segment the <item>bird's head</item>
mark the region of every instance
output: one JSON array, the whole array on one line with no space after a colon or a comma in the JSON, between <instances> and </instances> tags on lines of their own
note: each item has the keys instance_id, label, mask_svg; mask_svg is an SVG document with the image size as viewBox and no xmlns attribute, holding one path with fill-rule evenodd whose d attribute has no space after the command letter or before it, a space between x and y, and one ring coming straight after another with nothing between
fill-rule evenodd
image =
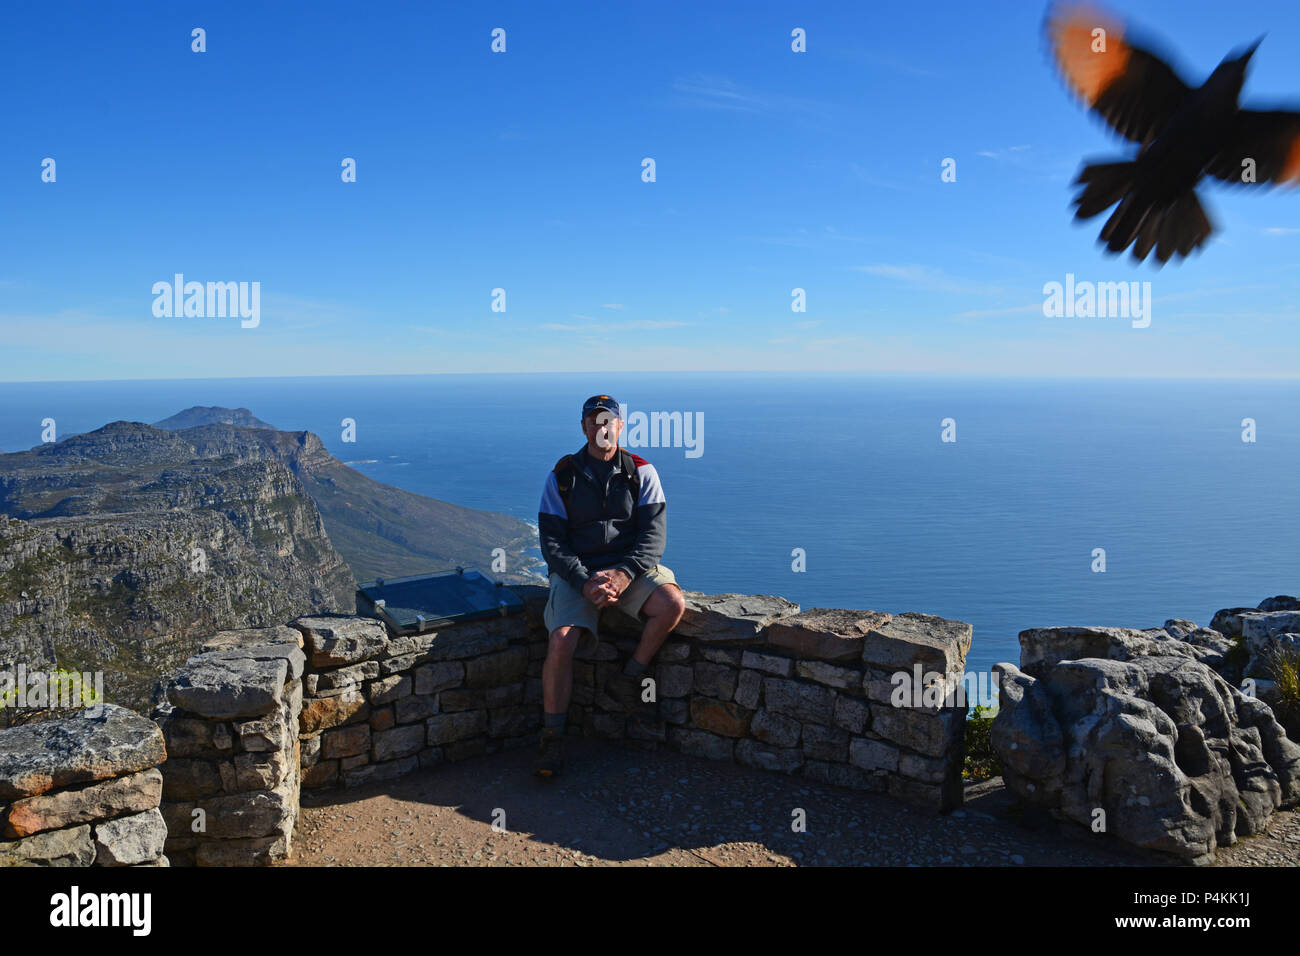
<instances>
[{"instance_id":1,"label":"bird's head","mask_svg":"<svg viewBox=\"0 0 1300 956\"><path fill-rule=\"evenodd\" d=\"M1263 35L1247 47L1234 50L1232 55L1226 57L1215 70L1215 74L1219 79L1218 88L1231 95L1235 98L1240 92L1245 80L1247 68L1252 56L1264 38Z\"/></svg>"},{"instance_id":2,"label":"bird's head","mask_svg":"<svg viewBox=\"0 0 1300 956\"><path fill-rule=\"evenodd\" d=\"M1252 44L1246 48L1238 55L1232 58L1232 61L1239 64L1239 68L1244 75L1245 70L1251 58L1260 44L1261 44L1266 35L1262 35Z\"/></svg>"}]
</instances>

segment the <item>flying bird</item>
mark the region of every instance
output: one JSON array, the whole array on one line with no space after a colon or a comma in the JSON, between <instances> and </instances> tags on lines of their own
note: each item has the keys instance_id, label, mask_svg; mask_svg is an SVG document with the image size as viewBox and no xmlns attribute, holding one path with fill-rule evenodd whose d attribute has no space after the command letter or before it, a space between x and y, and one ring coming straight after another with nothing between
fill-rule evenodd
<instances>
[{"instance_id":1,"label":"flying bird","mask_svg":"<svg viewBox=\"0 0 1300 956\"><path fill-rule=\"evenodd\" d=\"M1264 37L1226 57L1200 87L1189 86L1145 38L1139 40L1119 19L1097 8L1078 4L1057 4L1049 8L1044 27L1051 56L1070 89L1124 138L1139 145L1136 158L1127 161L1087 162L1074 183L1084 187L1074 201L1077 219L1088 219L1119 203L1099 235L1109 253L1119 255L1131 244L1133 257L1142 262L1153 249L1161 266L1175 255L1184 257L1204 244L1215 228L1199 201L1195 188L1205 174L1230 184L1300 183L1300 108L1256 110L1239 108L1238 101L1249 61Z\"/></svg>"}]
</instances>

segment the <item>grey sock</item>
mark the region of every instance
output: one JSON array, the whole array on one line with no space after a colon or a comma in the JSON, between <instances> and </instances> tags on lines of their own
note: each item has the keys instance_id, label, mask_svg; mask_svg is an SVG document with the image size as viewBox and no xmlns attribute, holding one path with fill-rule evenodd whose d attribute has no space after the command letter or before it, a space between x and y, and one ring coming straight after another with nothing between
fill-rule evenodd
<instances>
[{"instance_id":1,"label":"grey sock","mask_svg":"<svg viewBox=\"0 0 1300 956\"><path fill-rule=\"evenodd\" d=\"M566 716L565 712L556 713L544 712L544 727L551 728L563 729L565 725Z\"/></svg>"},{"instance_id":2,"label":"grey sock","mask_svg":"<svg viewBox=\"0 0 1300 956\"><path fill-rule=\"evenodd\" d=\"M625 665L623 669L623 673L628 676L637 677L642 675L645 671L646 667L637 661L634 657L630 657Z\"/></svg>"}]
</instances>

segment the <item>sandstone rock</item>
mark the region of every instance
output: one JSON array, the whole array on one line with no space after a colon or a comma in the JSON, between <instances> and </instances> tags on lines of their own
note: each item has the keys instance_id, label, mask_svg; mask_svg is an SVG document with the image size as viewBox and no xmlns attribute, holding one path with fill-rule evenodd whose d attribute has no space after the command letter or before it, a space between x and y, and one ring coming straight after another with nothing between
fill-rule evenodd
<instances>
[{"instance_id":1,"label":"sandstone rock","mask_svg":"<svg viewBox=\"0 0 1300 956\"><path fill-rule=\"evenodd\" d=\"M769 746L751 739L743 739L737 742L735 749L735 761L744 765L788 774L796 771L803 765L805 758L803 751L796 749L785 749Z\"/></svg>"},{"instance_id":2,"label":"sandstone rock","mask_svg":"<svg viewBox=\"0 0 1300 956\"><path fill-rule=\"evenodd\" d=\"M961 746L963 738L965 706L949 708L937 712L930 709L871 704L871 730L882 737L909 749L928 756L943 756Z\"/></svg>"},{"instance_id":3,"label":"sandstone rock","mask_svg":"<svg viewBox=\"0 0 1300 956\"><path fill-rule=\"evenodd\" d=\"M413 671L414 681L414 693L418 695L427 695L460 686L464 682L465 664L460 661L444 661L420 666Z\"/></svg>"},{"instance_id":4,"label":"sandstone rock","mask_svg":"<svg viewBox=\"0 0 1300 956\"><path fill-rule=\"evenodd\" d=\"M1247 613L1253 613L1259 610L1258 608L1242 607L1220 609L1214 615L1209 626L1230 638L1239 638L1241 634L1241 615Z\"/></svg>"},{"instance_id":5,"label":"sandstone rock","mask_svg":"<svg viewBox=\"0 0 1300 956\"><path fill-rule=\"evenodd\" d=\"M313 668L326 668L357 663L378 656L390 642L386 627L379 620L357 617L337 617L309 616L290 621L290 626L301 631Z\"/></svg>"},{"instance_id":6,"label":"sandstone rock","mask_svg":"<svg viewBox=\"0 0 1300 956\"><path fill-rule=\"evenodd\" d=\"M689 702L692 723L700 729L728 737L744 737L748 732L752 712L733 702L726 702L703 697L694 697Z\"/></svg>"},{"instance_id":7,"label":"sandstone rock","mask_svg":"<svg viewBox=\"0 0 1300 956\"><path fill-rule=\"evenodd\" d=\"M287 783L271 790L237 794L200 801L198 805L206 811L206 833L207 843L248 839L271 836L277 833L291 832L297 813L297 795Z\"/></svg>"},{"instance_id":8,"label":"sandstone rock","mask_svg":"<svg viewBox=\"0 0 1300 956\"><path fill-rule=\"evenodd\" d=\"M910 670L919 662L923 669L946 673L961 671L971 644L973 629L969 623L916 612L906 612L873 624L866 632L862 650L862 659L866 665L883 670Z\"/></svg>"},{"instance_id":9,"label":"sandstone rock","mask_svg":"<svg viewBox=\"0 0 1300 956\"><path fill-rule=\"evenodd\" d=\"M833 725L856 735L862 734L870 725L870 711L866 702L847 695L836 695L833 706L832 717Z\"/></svg>"},{"instance_id":10,"label":"sandstone rock","mask_svg":"<svg viewBox=\"0 0 1300 956\"><path fill-rule=\"evenodd\" d=\"M858 737L853 737L850 742L849 755L849 764L870 771L882 770L896 772L899 766L900 752L898 747L885 741Z\"/></svg>"},{"instance_id":11,"label":"sandstone rock","mask_svg":"<svg viewBox=\"0 0 1300 956\"><path fill-rule=\"evenodd\" d=\"M509 636L500 630L505 621L494 622L498 629L492 633L484 630L482 625L462 625L458 628L453 627L439 633L425 655L428 661L454 660L480 657L487 654L505 650L509 643Z\"/></svg>"},{"instance_id":12,"label":"sandstone rock","mask_svg":"<svg viewBox=\"0 0 1300 956\"><path fill-rule=\"evenodd\" d=\"M465 687L474 688L490 687L511 683L522 680L527 662L527 652L525 648L515 647L501 652L478 657L465 661Z\"/></svg>"},{"instance_id":13,"label":"sandstone rock","mask_svg":"<svg viewBox=\"0 0 1300 956\"><path fill-rule=\"evenodd\" d=\"M737 669L728 666L701 661L694 664L694 675L693 680L694 694L712 697L722 700L729 700L734 696L737 680Z\"/></svg>"},{"instance_id":14,"label":"sandstone rock","mask_svg":"<svg viewBox=\"0 0 1300 956\"><path fill-rule=\"evenodd\" d=\"M444 745L484 733L487 728L486 711L476 710L435 716L426 721L427 744L431 746ZM452 757L448 759L459 759Z\"/></svg>"},{"instance_id":15,"label":"sandstone rock","mask_svg":"<svg viewBox=\"0 0 1300 956\"><path fill-rule=\"evenodd\" d=\"M734 740L701 730L674 726L666 728L667 741L683 753L714 759L732 759Z\"/></svg>"},{"instance_id":16,"label":"sandstone rock","mask_svg":"<svg viewBox=\"0 0 1300 956\"><path fill-rule=\"evenodd\" d=\"M887 624L892 617L885 612L814 608L775 620L764 629L762 635L765 643L792 651L799 657L838 661L856 661L861 659L866 635L874 628Z\"/></svg>"},{"instance_id":17,"label":"sandstone rock","mask_svg":"<svg viewBox=\"0 0 1300 956\"><path fill-rule=\"evenodd\" d=\"M847 731L836 728L825 727L807 722L803 725L802 738L802 750L807 758L844 763L848 758L850 736Z\"/></svg>"},{"instance_id":18,"label":"sandstone rock","mask_svg":"<svg viewBox=\"0 0 1300 956\"><path fill-rule=\"evenodd\" d=\"M793 748L798 744L802 728L800 721L766 710L760 710L755 713L750 726L750 733L760 741L779 748Z\"/></svg>"},{"instance_id":19,"label":"sandstone rock","mask_svg":"<svg viewBox=\"0 0 1300 956\"><path fill-rule=\"evenodd\" d=\"M403 726L374 734L372 740L371 758L376 763L414 755L426 746L426 728L424 723L410 726Z\"/></svg>"},{"instance_id":20,"label":"sandstone rock","mask_svg":"<svg viewBox=\"0 0 1300 956\"><path fill-rule=\"evenodd\" d=\"M362 694L312 699L305 702L300 717L300 733L305 734L313 734L329 728L367 720L370 715L370 705Z\"/></svg>"},{"instance_id":21,"label":"sandstone rock","mask_svg":"<svg viewBox=\"0 0 1300 956\"><path fill-rule=\"evenodd\" d=\"M792 675L794 661L789 658L770 654L766 654L746 649L742 655L741 666L775 676L787 677Z\"/></svg>"},{"instance_id":22,"label":"sandstone rock","mask_svg":"<svg viewBox=\"0 0 1300 956\"><path fill-rule=\"evenodd\" d=\"M283 750L269 753L261 752L242 754L235 758L235 789L239 791L266 790L272 789L280 785L288 779L288 766Z\"/></svg>"},{"instance_id":23,"label":"sandstone rock","mask_svg":"<svg viewBox=\"0 0 1300 956\"><path fill-rule=\"evenodd\" d=\"M161 813L155 808L147 811L97 824L94 829L94 836L96 852L95 863L102 866L121 866L136 865L153 861L162 856L167 832L167 828Z\"/></svg>"},{"instance_id":24,"label":"sandstone rock","mask_svg":"<svg viewBox=\"0 0 1300 956\"><path fill-rule=\"evenodd\" d=\"M322 692L332 689L360 688L365 681L380 678L380 666L378 661L370 660L314 674L308 674L305 682L308 696L323 695Z\"/></svg>"},{"instance_id":25,"label":"sandstone rock","mask_svg":"<svg viewBox=\"0 0 1300 956\"><path fill-rule=\"evenodd\" d=\"M1162 630L1147 632L1129 628L1073 626L1026 629L1020 632L1021 661L1020 670L1031 676L1039 676L1060 661L1093 658L1128 661L1147 656L1177 656L1196 661L1207 654L1204 648L1172 638Z\"/></svg>"},{"instance_id":26,"label":"sandstone rock","mask_svg":"<svg viewBox=\"0 0 1300 956\"><path fill-rule=\"evenodd\" d=\"M112 704L104 704L98 716L90 716L96 708L90 708L70 717L21 725L0 731L0 799L9 800L40 794L53 789L135 773L158 765L166 759L163 735L156 723L126 709Z\"/></svg>"},{"instance_id":27,"label":"sandstone rock","mask_svg":"<svg viewBox=\"0 0 1300 956\"><path fill-rule=\"evenodd\" d=\"M1098 808L1105 810L1108 832L1123 840L1197 863L1209 862L1216 847L1260 831L1273 809L1300 801L1300 749L1286 737L1264 703L1244 697L1206 665L1187 657L1138 654L1128 661L1088 658L1062 661L1042 667L1038 680L1009 664L996 665L1001 677L1000 709L992 727L991 743L1003 765L1005 783L1021 799L1089 827Z\"/></svg>"},{"instance_id":28,"label":"sandstone rock","mask_svg":"<svg viewBox=\"0 0 1300 956\"><path fill-rule=\"evenodd\" d=\"M272 710L279 705L289 671L289 663L283 658L264 659L204 655L191 659L172 681L167 690L168 700L178 708L212 719L227 719L257 716Z\"/></svg>"},{"instance_id":29,"label":"sandstone rock","mask_svg":"<svg viewBox=\"0 0 1300 956\"><path fill-rule=\"evenodd\" d=\"M763 676L761 672L753 670L742 670L739 674L733 700L751 711L758 707L762 689Z\"/></svg>"},{"instance_id":30,"label":"sandstone rock","mask_svg":"<svg viewBox=\"0 0 1300 956\"><path fill-rule=\"evenodd\" d=\"M327 731L322 736L322 744L321 755L323 759L332 759L352 756L365 753L370 749L371 739L371 730L367 724L355 724Z\"/></svg>"},{"instance_id":31,"label":"sandstone rock","mask_svg":"<svg viewBox=\"0 0 1300 956\"><path fill-rule=\"evenodd\" d=\"M830 689L822 686L773 677L764 679L764 698L766 709L772 712L824 725L832 722L833 706L836 693Z\"/></svg>"},{"instance_id":32,"label":"sandstone rock","mask_svg":"<svg viewBox=\"0 0 1300 956\"><path fill-rule=\"evenodd\" d=\"M376 706L393 702L412 693L412 680L409 674L404 675L394 675L373 681L369 686L369 698L372 705Z\"/></svg>"},{"instance_id":33,"label":"sandstone rock","mask_svg":"<svg viewBox=\"0 0 1300 956\"><path fill-rule=\"evenodd\" d=\"M694 671L690 666L675 664L660 664L656 671L656 696L661 701L666 698L679 698L688 696L691 692L694 685Z\"/></svg>"},{"instance_id":34,"label":"sandstone rock","mask_svg":"<svg viewBox=\"0 0 1300 956\"><path fill-rule=\"evenodd\" d=\"M437 713L437 699L433 697L413 695L396 701L395 722L401 724L407 724L421 722Z\"/></svg>"},{"instance_id":35,"label":"sandstone rock","mask_svg":"<svg viewBox=\"0 0 1300 956\"><path fill-rule=\"evenodd\" d=\"M1264 612L1289 611L1300 611L1300 598L1289 595L1279 595L1262 600L1257 609Z\"/></svg>"},{"instance_id":36,"label":"sandstone rock","mask_svg":"<svg viewBox=\"0 0 1300 956\"><path fill-rule=\"evenodd\" d=\"M795 668L797 676L831 687L844 689L860 687L862 676L859 670L813 660L811 661L797 661Z\"/></svg>"},{"instance_id":37,"label":"sandstone rock","mask_svg":"<svg viewBox=\"0 0 1300 956\"><path fill-rule=\"evenodd\" d=\"M91 865L95 857L95 848L90 824L71 828L44 832L13 842L0 842L0 867L15 866L38 866L81 867Z\"/></svg>"},{"instance_id":38,"label":"sandstone rock","mask_svg":"<svg viewBox=\"0 0 1300 956\"><path fill-rule=\"evenodd\" d=\"M64 828L78 824L149 810L158 806L162 795L162 773L156 768L134 774L73 789L50 792L14 801L4 822L3 835L10 838L26 837L42 831Z\"/></svg>"},{"instance_id":39,"label":"sandstone rock","mask_svg":"<svg viewBox=\"0 0 1300 956\"><path fill-rule=\"evenodd\" d=\"M674 632L682 636L712 643L753 641L759 638L761 631L777 618L799 613L799 606L779 597L763 595L719 594L704 594L692 591L683 591L686 608Z\"/></svg>"},{"instance_id":40,"label":"sandstone rock","mask_svg":"<svg viewBox=\"0 0 1300 956\"><path fill-rule=\"evenodd\" d=\"M169 801L193 799L221 792L223 788L223 780L215 762L194 758L180 758L166 761L161 768L163 777L163 799Z\"/></svg>"},{"instance_id":41,"label":"sandstone rock","mask_svg":"<svg viewBox=\"0 0 1300 956\"><path fill-rule=\"evenodd\" d=\"M200 659L223 659L246 658L258 660L283 659L286 663L290 680L299 679L303 674L305 659L302 649L303 641L301 635L288 626L275 625L270 627L220 631L201 646L200 652L189 661Z\"/></svg>"},{"instance_id":42,"label":"sandstone rock","mask_svg":"<svg viewBox=\"0 0 1300 956\"><path fill-rule=\"evenodd\" d=\"M1250 657L1244 669L1244 676L1270 679L1274 679L1271 656L1278 653L1294 656L1300 651L1300 611L1255 612L1242 615L1242 638Z\"/></svg>"}]
</instances>

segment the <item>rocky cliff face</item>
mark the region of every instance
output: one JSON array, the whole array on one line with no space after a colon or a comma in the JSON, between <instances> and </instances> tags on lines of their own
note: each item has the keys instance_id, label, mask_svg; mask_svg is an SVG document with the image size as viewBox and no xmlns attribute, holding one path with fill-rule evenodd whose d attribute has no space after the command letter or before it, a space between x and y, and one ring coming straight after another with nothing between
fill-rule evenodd
<instances>
[{"instance_id":1,"label":"rocky cliff face","mask_svg":"<svg viewBox=\"0 0 1300 956\"><path fill-rule=\"evenodd\" d=\"M216 422L173 432L201 458L283 462L295 475L318 507L333 543L359 581L447 569L460 565L492 569L496 548L505 554L507 571L492 571L494 577L508 584L537 584L545 581L545 563L524 554L526 549L538 547L536 530L512 516L454 505L378 482L335 459L316 435L308 431L282 431L266 428L248 428ZM172 418L194 419L195 408Z\"/></svg>"},{"instance_id":2,"label":"rocky cliff face","mask_svg":"<svg viewBox=\"0 0 1300 956\"><path fill-rule=\"evenodd\" d=\"M103 672L107 700L143 710L155 695L158 677L174 672L215 629L260 626L312 611L351 611L356 582L327 535L321 516L295 473L281 461L216 450L201 453L183 437L142 424L122 422L0 459L0 550L0 668L23 662L30 669L55 666Z\"/></svg>"}]
</instances>

